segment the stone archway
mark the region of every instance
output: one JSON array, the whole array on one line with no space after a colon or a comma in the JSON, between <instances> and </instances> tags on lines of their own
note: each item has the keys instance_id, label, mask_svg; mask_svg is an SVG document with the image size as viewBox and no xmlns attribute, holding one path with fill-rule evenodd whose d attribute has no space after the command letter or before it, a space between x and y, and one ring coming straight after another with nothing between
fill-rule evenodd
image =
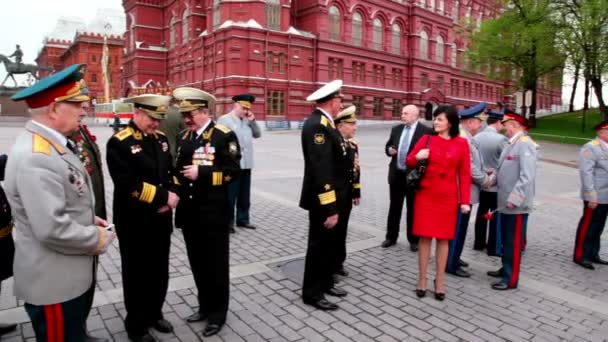
<instances>
[{"instance_id":1,"label":"stone archway","mask_svg":"<svg viewBox=\"0 0 608 342\"><path fill-rule=\"evenodd\" d=\"M433 115L432 117L434 111L438 106L438 104L436 102L430 101L425 104L425 120L430 121L434 120L433 119Z\"/></svg>"}]
</instances>

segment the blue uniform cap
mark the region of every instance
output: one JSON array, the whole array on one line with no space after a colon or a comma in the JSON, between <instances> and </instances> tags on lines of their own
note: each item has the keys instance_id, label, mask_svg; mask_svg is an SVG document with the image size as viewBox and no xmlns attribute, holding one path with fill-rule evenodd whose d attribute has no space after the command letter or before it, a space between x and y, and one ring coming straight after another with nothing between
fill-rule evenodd
<instances>
[{"instance_id":1,"label":"blue uniform cap","mask_svg":"<svg viewBox=\"0 0 608 342\"><path fill-rule=\"evenodd\" d=\"M502 112L489 112L487 113L488 117L488 119L502 120L504 116L504 111L500 111Z\"/></svg>"},{"instance_id":2,"label":"blue uniform cap","mask_svg":"<svg viewBox=\"0 0 608 342\"><path fill-rule=\"evenodd\" d=\"M474 106L463 110L459 112L459 116L461 119L478 118L484 111L487 105L487 103L486 102L482 102Z\"/></svg>"}]
</instances>

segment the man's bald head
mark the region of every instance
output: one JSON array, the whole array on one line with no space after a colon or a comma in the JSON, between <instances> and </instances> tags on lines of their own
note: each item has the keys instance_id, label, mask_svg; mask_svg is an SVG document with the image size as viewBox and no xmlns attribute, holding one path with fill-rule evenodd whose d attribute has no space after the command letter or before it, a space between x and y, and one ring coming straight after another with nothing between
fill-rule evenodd
<instances>
[{"instance_id":1,"label":"man's bald head","mask_svg":"<svg viewBox=\"0 0 608 342\"><path fill-rule=\"evenodd\" d=\"M407 125L411 125L416 122L419 118L420 112L419 108L415 105L410 104L403 107L401 117L402 122Z\"/></svg>"}]
</instances>

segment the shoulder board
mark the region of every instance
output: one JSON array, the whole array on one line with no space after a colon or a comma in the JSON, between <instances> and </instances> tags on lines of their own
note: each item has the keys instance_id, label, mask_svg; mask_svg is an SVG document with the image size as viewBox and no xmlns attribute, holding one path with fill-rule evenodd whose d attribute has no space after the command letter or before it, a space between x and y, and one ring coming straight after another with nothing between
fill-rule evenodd
<instances>
[{"instance_id":1,"label":"shoulder board","mask_svg":"<svg viewBox=\"0 0 608 342\"><path fill-rule=\"evenodd\" d=\"M120 141L122 141L129 137L133 134L133 131L131 127L128 127L114 134L114 138L115 137Z\"/></svg>"},{"instance_id":2,"label":"shoulder board","mask_svg":"<svg viewBox=\"0 0 608 342\"><path fill-rule=\"evenodd\" d=\"M320 125L321 124L323 126L327 127L329 125L329 121L325 115L321 115Z\"/></svg>"},{"instance_id":3,"label":"shoulder board","mask_svg":"<svg viewBox=\"0 0 608 342\"><path fill-rule=\"evenodd\" d=\"M354 145L355 145L359 144L353 139L349 139L349 142Z\"/></svg>"},{"instance_id":4,"label":"shoulder board","mask_svg":"<svg viewBox=\"0 0 608 342\"><path fill-rule=\"evenodd\" d=\"M468 137L467 136L466 132L462 129L460 131L460 136L464 138Z\"/></svg>"},{"instance_id":5,"label":"shoulder board","mask_svg":"<svg viewBox=\"0 0 608 342\"><path fill-rule=\"evenodd\" d=\"M591 145L594 146L599 146L600 144L600 142L596 140L592 140L594 141L591 141Z\"/></svg>"},{"instance_id":6,"label":"shoulder board","mask_svg":"<svg viewBox=\"0 0 608 342\"><path fill-rule=\"evenodd\" d=\"M167 135L163 132L159 130L156 130L156 134L163 135L161 136L165 136Z\"/></svg>"},{"instance_id":7,"label":"shoulder board","mask_svg":"<svg viewBox=\"0 0 608 342\"><path fill-rule=\"evenodd\" d=\"M520 137L519 141L521 142L525 142L530 141L530 138L527 136L524 136Z\"/></svg>"},{"instance_id":8,"label":"shoulder board","mask_svg":"<svg viewBox=\"0 0 608 342\"><path fill-rule=\"evenodd\" d=\"M217 124L213 127L215 128L226 134L230 132L232 131L227 127L223 125L219 124Z\"/></svg>"},{"instance_id":9,"label":"shoulder board","mask_svg":"<svg viewBox=\"0 0 608 342\"><path fill-rule=\"evenodd\" d=\"M32 152L35 153L39 153L47 155L51 155L51 143L38 134L33 134Z\"/></svg>"}]
</instances>

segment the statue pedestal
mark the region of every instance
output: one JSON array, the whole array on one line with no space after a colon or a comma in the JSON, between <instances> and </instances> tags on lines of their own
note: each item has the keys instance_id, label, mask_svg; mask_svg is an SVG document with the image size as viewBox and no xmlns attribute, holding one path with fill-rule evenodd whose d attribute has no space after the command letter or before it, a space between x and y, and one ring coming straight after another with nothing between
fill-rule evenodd
<instances>
[{"instance_id":1,"label":"statue pedestal","mask_svg":"<svg viewBox=\"0 0 608 342\"><path fill-rule=\"evenodd\" d=\"M11 96L12 96L21 90L26 88L24 87L0 87L0 116L16 116L18 117L29 116L27 104L23 101L16 102L11 100Z\"/></svg>"}]
</instances>

